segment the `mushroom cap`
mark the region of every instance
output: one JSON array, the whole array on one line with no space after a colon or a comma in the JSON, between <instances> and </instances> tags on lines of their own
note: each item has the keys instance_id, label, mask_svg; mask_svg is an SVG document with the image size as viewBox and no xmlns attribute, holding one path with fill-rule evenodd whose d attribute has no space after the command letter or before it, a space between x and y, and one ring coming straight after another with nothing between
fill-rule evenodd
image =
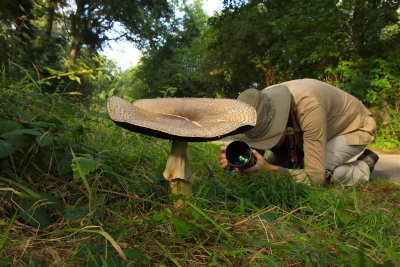
<instances>
[{"instance_id":1,"label":"mushroom cap","mask_svg":"<svg viewBox=\"0 0 400 267\"><path fill-rule=\"evenodd\" d=\"M257 117L255 109L246 103L233 99L190 98L167 98L145 99L135 101L131 103L116 96L110 96L107 101L107 106L109 115L116 124L126 129L151 136L167 139L176 140L193 141L195 142L216 140L226 136L241 133L255 126Z\"/></svg>"}]
</instances>

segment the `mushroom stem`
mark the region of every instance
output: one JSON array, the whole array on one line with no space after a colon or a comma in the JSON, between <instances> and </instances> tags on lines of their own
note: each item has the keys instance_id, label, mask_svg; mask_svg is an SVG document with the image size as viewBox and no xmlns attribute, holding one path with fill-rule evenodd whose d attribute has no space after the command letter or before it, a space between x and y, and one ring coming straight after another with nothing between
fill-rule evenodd
<instances>
[{"instance_id":1,"label":"mushroom stem","mask_svg":"<svg viewBox=\"0 0 400 267\"><path fill-rule=\"evenodd\" d=\"M166 167L163 174L164 178L170 181L171 190L173 194L181 194L185 196L191 196L192 192L191 185L191 173L188 156L187 154L188 142L176 140L172 140L171 149L170 153L168 157ZM184 201L177 201L175 204L176 207L181 207Z\"/></svg>"}]
</instances>

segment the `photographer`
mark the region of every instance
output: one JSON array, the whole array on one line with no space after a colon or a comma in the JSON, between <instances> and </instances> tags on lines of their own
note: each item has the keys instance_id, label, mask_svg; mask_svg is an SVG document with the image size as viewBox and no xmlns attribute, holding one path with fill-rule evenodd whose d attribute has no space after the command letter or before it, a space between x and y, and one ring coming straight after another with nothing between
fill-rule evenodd
<instances>
[{"instance_id":1,"label":"photographer","mask_svg":"<svg viewBox=\"0 0 400 267\"><path fill-rule=\"evenodd\" d=\"M368 181L378 159L377 155L368 149L353 162L347 162L352 158L364 150L366 145L373 141L376 124L370 111L355 97L333 86L323 82L311 79L300 79L286 82L268 87L261 91L254 89L249 89L241 93L237 99L254 107L257 112L257 125L245 133L233 136L234 140L243 140L253 148L253 154L257 160L257 164L250 168L236 171L243 173L253 173L265 169L291 175L296 181L310 184L321 185L339 182L346 185L352 185L364 181ZM224 146L221 147L220 164L222 168L228 167ZM256 150L271 150L266 159Z\"/></svg>"}]
</instances>

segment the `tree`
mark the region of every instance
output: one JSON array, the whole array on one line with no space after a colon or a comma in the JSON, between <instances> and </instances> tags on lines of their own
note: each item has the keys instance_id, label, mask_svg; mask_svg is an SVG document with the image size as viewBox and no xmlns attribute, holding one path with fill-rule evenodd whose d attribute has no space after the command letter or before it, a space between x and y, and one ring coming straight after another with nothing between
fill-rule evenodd
<instances>
[{"instance_id":1,"label":"tree","mask_svg":"<svg viewBox=\"0 0 400 267\"><path fill-rule=\"evenodd\" d=\"M65 4L65 2L60 2L57 0L49 0L46 7L45 6L46 13L46 17L42 44L43 46L50 41L54 24L55 19L57 10L59 5L60 3L66 5Z\"/></svg>"},{"instance_id":2,"label":"tree","mask_svg":"<svg viewBox=\"0 0 400 267\"><path fill-rule=\"evenodd\" d=\"M106 33L117 25L122 25L122 31L119 37L123 36L131 40L138 41L142 46L144 42L142 38L149 42L152 46L159 35L164 23L169 19L172 14L172 9L170 5L166 0L156 1L134 1L126 0L122 1L98 0L75 0L75 9L71 8L67 13L67 23L71 44L69 56L69 62L74 63L79 51L83 45L87 46L91 51L95 51L99 50L109 38Z\"/></svg>"},{"instance_id":3,"label":"tree","mask_svg":"<svg viewBox=\"0 0 400 267\"><path fill-rule=\"evenodd\" d=\"M5 41L10 49L3 51L1 56L15 60L16 57L11 55L9 50L19 48L17 55L25 60L27 65L33 63L39 66L42 61L42 54L48 56L49 50L53 50L55 45L54 41L58 39L59 44L66 40L69 45L63 44L57 52L53 51L57 56L62 55L69 59L70 64L74 64L82 47L96 54L110 38L107 32L117 27L119 35L113 38L125 38L133 41L142 47L153 46L161 40L162 33L173 14L173 4L165 0L139 1L124 0L119 2L108 0L76 0L72 1L60 0L44 0L40 1L24 0L5 0L0 2L1 30ZM68 47L68 52L64 49Z\"/></svg>"},{"instance_id":4,"label":"tree","mask_svg":"<svg viewBox=\"0 0 400 267\"><path fill-rule=\"evenodd\" d=\"M394 46L400 49L400 36L398 31L396 38L381 38L385 28L390 25L399 25L399 14L400 2L392 0L345 0L337 7L345 12L346 11L349 29L349 34L357 56L363 57L380 56L386 51L391 50Z\"/></svg>"},{"instance_id":5,"label":"tree","mask_svg":"<svg viewBox=\"0 0 400 267\"><path fill-rule=\"evenodd\" d=\"M328 0L312 1L274 0L262 1L226 0L224 10L220 16L212 18L211 24L208 55L210 68L215 80L219 83L224 94L234 96L245 88L253 86L260 88L283 81L305 77L331 81L341 77L332 77L332 72L326 70L335 69L343 63L349 61L353 62L363 59L364 63L355 65L367 67L362 71L366 77L363 82L355 84L359 78L354 80L353 92L360 91L371 83L370 70L376 68L376 60L380 59L391 60L387 65L395 66L395 57L388 55L398 52L400 43L399 34L398 11L399 1L340 0ZM363 99L366 94L357 94ZM375 62L368 65L368 61Z\"/></svg>"},{"instance_id":6,"label":"tree","mask_svg":"<svg viewBox=\"0 0 400 267\"><path fill-rule=\"evenodd\" d=\"M106 74L104 68L104 60L99 60L99 53L106 42L112 38L125 38L134 42L142 48L154 47L163 42L162 36L173 14L174 1L162 0L153 0L149 1L133 0L114 1L108 0L42 0L38 1L28 0L5 0L0 2L0 58L2 67L9 76L15 78L25 75L25 71L31 72L34 76L47 82L41 83L42 90L50 92L72 90L87 93L93 90L93 79ZM110 38L109 31L114 30L119 33Z\"/></svg>"},{"instance_id":7,"label":"tree","mask_svg":"<svg viewBox=\"0 0 400 267\"><path fill-rule=\"evenodd\" d=\"M174 22L171 30L165 38L165 42L160 46L154 47L146 51L137 70L135 78L140 79L144 91L148 92L145 97L163 96L205 96L214 95L210 91L210 84L203 72L202 66L203 62L201 56L205 47L202 39L202 35L206 25L207 17L201 7L201 1L195 1L193 5L184 6L181 10L184 14L182 18L178 19Z\"/></svg>"},{"instance_id":8,"label":"tree","mask_svg":"<svg viewBox=\"0 0 400 267\"><path fill-rule=\"evenodd\" d=\"M7 66L7 61L11 58L20 60L22 62L26 63L32 60L32 55L21 47L31 47L34 36L35 28L32 22L34 5L32 0L4 0L0 2L0 54L1 63Z\"/></svg>"},{"instance_id":9,"label":"tree","mask_svg":"<svg viewBox=\"0 0 400 267\"><path fill-rule=\"evenodd\" d=\"M234 2L230 1L221 16L212 19L213 35L210 46L216 54L208 56L214 59L221 70L229 72L219 76L224 80L227 95L235 95L246 87L255 86L261 88L285 80L306 77L323 78L324 69L328 66L337 64L339 58L343 56L343 49L344 43L339 42L346 37L346 26L343 22L343 13L335 7L339 1L326 0L314 1L269 0L271 1L252 1L248 3L241 1Z\"/></svg>"}]
</instances>

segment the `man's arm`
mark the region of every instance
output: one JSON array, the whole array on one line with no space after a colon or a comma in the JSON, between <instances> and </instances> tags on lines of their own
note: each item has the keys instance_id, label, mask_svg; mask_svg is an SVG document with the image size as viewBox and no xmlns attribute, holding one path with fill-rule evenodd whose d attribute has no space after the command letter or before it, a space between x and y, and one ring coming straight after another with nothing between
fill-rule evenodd
<instances>
[{"instance_id":1,"label":"man's arm","mask_svg":"<svg viewBox=\"0 0 400 267\"><path fill-rule=\"evenodd\" d=\"M311 100L304 112L299 112L298 116L300 127L303 132L303 139L304 161L305 168L301 170L299 169L291 170L273 165L267 162L257 151L253 150L253 153L258 160L258 164L246 170L236 170L242 173L248 173L257 172L264 168L268 170L277 170L283 174L290 174L295 181L310 184L323 185L325 182L326 154L327 135L326 112L319 104ZM226 147L221 147L220 165L224 168L228 165L225 155L225 151Z\"/></svg>"},{"instance_id":2,"label":"man's arm","mask_svg":"<svg viewBox=\"0 0 400 267\"><path fill-rule=\"evenodd\" d=\"M308 184L323 185L325 181L326 155L327 133L326 114L325 110L316 103L311 100L305 112L298 114L300 127L303 132L304 167L304 169L287 169L269 164L264 158L263 164L258 164L268 170L278 170L282 175L290 174L295 181ZM254 169L243 170L243 172L248 173L256 171L259 171L255 166ZM262 162L260 158L258 162Z\"/></svg>"},{"instance_id":3,"label":"man's arm","mask_svg":"<svg viewBox=\"0 0 400 267\"><path fill-rule=\"evenodd\" d=\"M327 115L325 110L316 102L310 101L307 105L307 109L299 112L298 116L300 127L303 132L304 167L304 170L290 170L289 172L296 181L321 185L325 184L325 174L327 151L326 152L327 138Z\"/></svg>"}]
</instances>

